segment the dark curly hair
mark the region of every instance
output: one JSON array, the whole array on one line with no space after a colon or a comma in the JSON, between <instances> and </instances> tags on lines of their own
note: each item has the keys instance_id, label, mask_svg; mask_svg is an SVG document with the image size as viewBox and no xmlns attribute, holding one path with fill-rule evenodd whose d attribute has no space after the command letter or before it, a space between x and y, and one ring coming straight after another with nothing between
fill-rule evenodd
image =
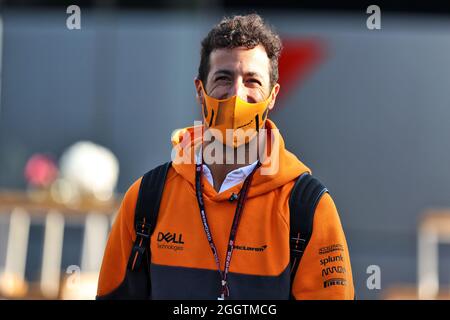
<instances>
[{"instance_id":1,"label":"dark curly hair","mask_svg":"<svg viewBox=\"0 0 450 320\"><path fill-rule=\"evenodd\" d=\"M206 86L206 82L210 67L209 60L210 55L213 50L223 48L229 48L244 47L251 49L261 44L264 48L270 61L270 84L272 88L277 83L279 75L278 72L278 60L280 56L282 48L282 44L279 35L269 26L268 26L258 14L250 14L248 15L237 15L230 17L225 17L215 26L211 30L201 43L201 55L200 64L198 70L198 77Z\"/></svg>"}]
</instances>

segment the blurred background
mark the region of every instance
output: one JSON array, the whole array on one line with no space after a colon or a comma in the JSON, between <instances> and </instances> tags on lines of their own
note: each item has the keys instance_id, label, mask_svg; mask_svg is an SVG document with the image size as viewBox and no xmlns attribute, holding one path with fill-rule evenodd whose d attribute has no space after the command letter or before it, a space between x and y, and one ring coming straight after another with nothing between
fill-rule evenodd
<instances>
[{"instance_id":1,"label":"blurred background","mask_svg":"<svg viewBox=\"0 0 450 320\"><path fill-rule=\"evenodd\" d=\"M91 299L95 297L97 277L109 229L123 194L130 184L150 169L170 159L170 135L174 129L191 125L201 118L195 99L193 80L197 73L202 37L226 14L257 12L279 32L284 43L280 66L281 95L271 117L279 127L289 149L298 156L329 189L336 203L347 238L358 299L450 299L450 7L443 4L364 2L299 1L295 5L288 1L136 1L21 1L1 1L0 195L0 297L8 299ZM367 6L377 4L381 10L381 30L367 28ZM75 3L81 10L80 29L69 30L66 23L71 14L65 10Z\"/></svg>"}]
</instances>

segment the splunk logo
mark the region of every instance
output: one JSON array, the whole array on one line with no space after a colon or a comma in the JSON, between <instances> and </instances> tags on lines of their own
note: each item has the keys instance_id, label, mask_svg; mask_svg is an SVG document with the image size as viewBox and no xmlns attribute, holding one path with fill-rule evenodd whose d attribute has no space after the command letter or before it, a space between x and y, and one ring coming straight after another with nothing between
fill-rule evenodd
<instances>
[{"instance_id":1,"label":"splunk logo","mask_svg":"<svg viewBox=\"0 0 450 320\"><path fill-rule=\"evenodd\" d=\"M165 232L159 232L157 236L157 247L160 249L167 249L177 251L185 249L182 245L184 244L183 237L183 236L180 232L179 234L175 233L168 232L164 233Z\"/></svg>"},{"instance_id":2,"label":"splunk logo","mask_svg":"<svg viewBox=\"0 0 450 320\"><path fill-rule=\"evenodd\" d=\"M320 264L323 266L325 266L329 263L334 262L342 262L343 260L342 254L338 256L329 256L326 258L320 260Z\"/></svg>"}]
</instances>

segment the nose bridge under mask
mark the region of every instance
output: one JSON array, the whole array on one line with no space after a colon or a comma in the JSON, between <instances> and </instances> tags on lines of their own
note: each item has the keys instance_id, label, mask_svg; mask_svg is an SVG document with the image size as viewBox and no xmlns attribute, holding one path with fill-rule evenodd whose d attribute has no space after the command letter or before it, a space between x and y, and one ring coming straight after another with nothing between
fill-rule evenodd
<instances>
[{"instance_id":1,"label":"nose bridge under mask","mask_svg":"<svg viewBox=\"0 0 450 320\"><path fill-rule=\"evenodd\" d=\"M214 123L215 126L226 126L228 122L233 124L233 129L235 125L236 113L237 96L234 96L229 99L221 101L218 101L217 106L217 115L215 120Z\"/></svg>"},{"instance_id":2,"label":"nose bridge under mask","mask_svg":"<svg viewBox=\"0 0 450 320\"><path fill-rule=\"evenodd\" d=\"M266 119L268 111L268 107L271 101L272 92L266 100L256 103L250 103L242 99L236 95L227 99L221 99L221 100L208 96L201 83L202 92L204 97L202 105L204 122L207 127L217 129L221 131L223 135L223 139L225 139L227 129L235 130L241 129L248 134L252 132L259 132ZM236 145L236 142L224 141L224 143Z\"/></svg>"},{"instance_id":3,"label":"nose bridge under mask","mask_svg":"<svg viewBox=\"0 0 450 320\"><path fill-rule=\"evenodd\" d=\"M265 120L265 116L267 115L267 108L271 100L272 92L266 100L255 103L248 102L236 95L226 99L217 99L207 95L202 85L202 91L204 96L202 108L204 117L208 126L218 126L232 123L231 128L235 129L243 125L239 120L242 118L250 119L256 114L260 114L261 120Z\"/></svg>"}]
</instances>

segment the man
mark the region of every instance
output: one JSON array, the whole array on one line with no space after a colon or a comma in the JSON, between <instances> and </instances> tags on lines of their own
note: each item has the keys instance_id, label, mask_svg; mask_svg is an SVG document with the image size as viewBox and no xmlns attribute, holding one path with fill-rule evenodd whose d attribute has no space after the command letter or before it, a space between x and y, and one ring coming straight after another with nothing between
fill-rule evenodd
<instances>
[{"instance_id":1,"label":"man","mask_svg":"<svg viewBox=\"0 0 450 320\"><path fill-rule=\"evenodd\" d=\"M311 171L291 153L285 149L283 139L273 122L266 118L274 106L280 87L278 83L278 61L281 50L280 37L262 21L260 15L252 15L227 17L213 28L203 41L198 75L194 82L203 117L203 124L179 130L173 135L174 151L171 165L166 176L156 223L149 243L151 288L148 294L153 299L316 299L354 299L354 292L351 265L346 241L334 202L328 193L323 194L315 207L312 235L290 285L290 196L298 177ZM133 269L139 253L134 254L133 243L137 242L140 249L143 239L137 238L134 223L136 204L142 177L127 190L109 238L99 278L98 298L126 298L140 280L132 280L128 270Z\"/></svg>"}]
</instances>

